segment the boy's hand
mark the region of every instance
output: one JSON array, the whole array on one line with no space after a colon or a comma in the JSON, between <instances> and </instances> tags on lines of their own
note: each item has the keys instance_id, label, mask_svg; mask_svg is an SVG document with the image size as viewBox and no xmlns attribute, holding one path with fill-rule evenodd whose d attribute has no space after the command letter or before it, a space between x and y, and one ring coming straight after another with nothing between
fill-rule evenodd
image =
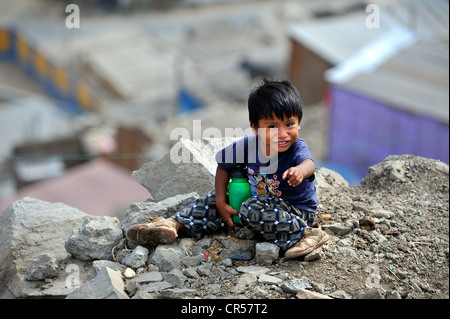
<instances>
[{"instance_id":1,"label":"boy's hand","mask_svg":"<svg viewBox=\"0 0 450 319\"><path fill-rule=\"evenodd\" d=\"M297 166L298 167L292 167L287 170L283 173L282 178L284 181L287 177L288 179L288 181L287 181L289 185L295 187L301 184L301 183L305 177L301 169Z\"/></svg>"},{"instance_id":2,"label":"boy's hand","mask_svg":"<svg viewBox=\"0 0 450 319\"><path fill-rule=\"evenodd\" d=\"M237 215L238 217L238 212L229 205L225 203L226 204L218 205L217 205L220 215L223 221L230 227L234 227L236 226L232 220L232 215Z\"/></svg>"}]
</instances>

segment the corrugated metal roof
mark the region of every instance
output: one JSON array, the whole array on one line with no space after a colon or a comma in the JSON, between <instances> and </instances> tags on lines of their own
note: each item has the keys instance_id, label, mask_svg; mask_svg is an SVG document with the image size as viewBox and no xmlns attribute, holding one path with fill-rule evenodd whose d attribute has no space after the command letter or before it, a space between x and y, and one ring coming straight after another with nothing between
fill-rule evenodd
<instances>
[{"instance_id":1,"label":"corrugated metal roof","mask_svg":"<svg viewBox=\"0 0 450 319\"><path fill-rule=\"evenodd\" d=\"M100 216L114 216L123 214L132 202L142 202L152 197L147 190L136 181L128 171L104 159L97 159L84 164L79 165L69 170L62 176L33 184L22 189L13 198L0 202L0 216L12 202L25 197L31 197L50 202L62 202L72 207L77 208L88 214Z\"/></svg>"},{"instance_id":2,"label":"corrugated metal roof","mask_svg":"<svg viewBox=\"0 0 450 319\"><path fill-rule=\"evenodd\" d=\"M368 28L365 21L371 13L363 11L355 13L311 20L293 26L286 31L292 39L304 45L330 63L335 65L343 61L359 49L393 30L404 27L412 29L421 38L435 37L449 39L449 2L445 0L426 1L422 0L400 0L391 2L385 6L380 6L380 28Z\"/></svg>"},{"instance_id":3,"label":"corrugated metal roof","mask_svg":"<svg viewBox=\"0 0 450 319\"><path fill-rule=\"evenodd\" d=\"M426 1L422 0L400 0L387 7L380 8L380 28L365 28L365 20L368 14L364 12L318 20L295 26L290 32L291 37L305 45L329 62L337 66L327 72L327 80L392 106L414 113L429 116L437 120L448 124L449 120L449 14L449 2L445 0ZM405 29L409 32L397 32Z\"/></svg>"},{"instance_id":4,"label":"corrugated metal roof","mask_svg":"<svg viewBox=\"0 0 450 319\"><path fill-rule=\"evenodd\" d=\"M380 28L366 28L366 21L367 15L364 11L343 16L318 19L295 25L288 29L288 35L294 40L302 44L331 64L335 65L343 61L359 49L373 41L379 37L401 26L397 21L386 14L381 15L380 20Z\"/></svg>"},{"instance_id":5,"label":"corrugated metal roof","mask_svg":"<svg viewBox=\"0 0 450 319\"><path fill-rule=\"evenodd\" d=\"M394 5L388 7L388 12L392 17L405 26L415 31L420 37L425 38L436 37L449 39L449 0L434 0L430 1L424 0L400 0Z\"/></svg>"}]
</instances>

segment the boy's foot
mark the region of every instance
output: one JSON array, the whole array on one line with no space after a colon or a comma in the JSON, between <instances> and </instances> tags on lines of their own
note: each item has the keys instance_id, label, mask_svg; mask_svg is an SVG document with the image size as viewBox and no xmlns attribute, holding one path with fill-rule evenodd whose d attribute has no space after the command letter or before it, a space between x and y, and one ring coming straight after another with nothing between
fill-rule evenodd
<instances>
[{"instance_id":1,"label":"boy's foot","mask_svg":"<svg viewBox=\"0 0 450 319\"><path fill-rule=\"evenodd\" d=\"M177 229L175 223L174 223L163 218L159 218L149 223L141 224L137 224L130 227L127 231L127 236L129 240L135 243L142 245L155 246L159 244L168 244L172 243L176 240L177 236Z\"/></svg>"},{"instance_id":2,"label":"boy's foot","mask_svg":"<svg viewBox=\"0 0 450 319\"><path fill-rule=\"evenodd\" d=\"M326 243L329 238L328 234L322 230L320 226L317 228L312 228L308 226L306 231L304 235L294 246L287 250L285 254L285 258L290 259L296 258L307 254Z\"/></svg>"}]
</instances>

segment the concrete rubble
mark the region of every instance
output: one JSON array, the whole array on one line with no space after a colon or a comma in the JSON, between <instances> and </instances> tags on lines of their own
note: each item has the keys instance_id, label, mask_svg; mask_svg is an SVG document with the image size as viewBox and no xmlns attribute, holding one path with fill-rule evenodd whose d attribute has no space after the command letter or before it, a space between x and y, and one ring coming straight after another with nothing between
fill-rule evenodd
<instances>
[{"instance_id":1,"label":"concrete rubble","mask_svg":"<svg viewBox=\"0 0 450 319\"><path fill-rule=\"evenodd\" d=\"M434 160L407 155L390 157L371 168L360 186L350 188L338 173L319 167L315 174L320 203L316 219L330 235L330 241L319 249L306 256L293 260L285 260L277 246L259 241L252 232L244 228L229 229L197 239L180 236L174 244L145 247L132 244L125 236L126 229L134 223L145 222L147 215L167 217L191 203L209 189L214 176L211 156L195 157L205 145L219 145L222 141L199 141L182 140L180 145L189 149L191 159L197 158L198 163L173 163L169 157L146 165L132 175L159 199L131 204L121 223L117 218L92 216L61 203L50 203L31 198L24 198L10 205L0 218L0 298L132 299L225 298L350 299L448 298L448 165ZM371 217L374 223L371 228L359 222L367 216ZM201 175L205 185L188 181ZM167 185L158 192L159 184L154 181L163 182ZM418 191L427 191L426 196ZM420 181L420 189L415 186Z\"/></svg>"}]
</instances>

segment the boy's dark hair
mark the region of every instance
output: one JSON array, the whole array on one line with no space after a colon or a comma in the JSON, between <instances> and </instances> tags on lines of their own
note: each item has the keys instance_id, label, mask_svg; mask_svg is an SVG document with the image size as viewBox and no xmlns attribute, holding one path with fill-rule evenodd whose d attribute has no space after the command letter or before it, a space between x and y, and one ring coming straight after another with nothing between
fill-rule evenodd
<instances>
[{"instance_id":1,"label":"boy's dark hair","mask_svg":"<svg viewBox=\"0 0 450 319\"><path fill-rule=\"evenodd\" d=\"M257 127L259 119L264 118L273 118L273 115L280 119L287 117L297 116L300 124L303 114L301 98L297 89L287 80L270 80L264 77L262 79L263 83L251 91L248 101L249 121Z\"/></svg>"}]
</instances>

